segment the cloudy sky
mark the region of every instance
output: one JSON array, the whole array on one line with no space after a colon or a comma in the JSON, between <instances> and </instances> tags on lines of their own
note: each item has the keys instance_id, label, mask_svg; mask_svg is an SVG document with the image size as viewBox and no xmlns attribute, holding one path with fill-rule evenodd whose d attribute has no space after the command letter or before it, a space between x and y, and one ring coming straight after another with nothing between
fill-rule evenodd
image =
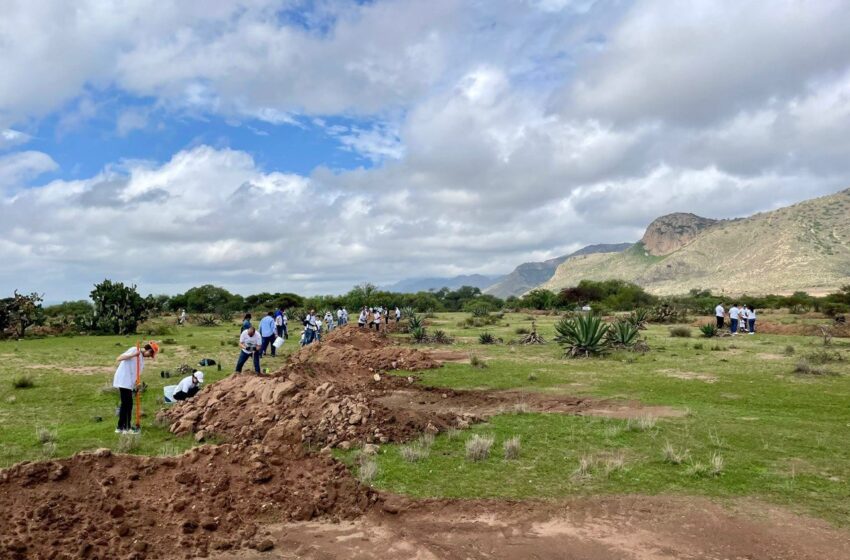
<instances>
[{"instance_id":1,"label":"cloudy sky","mask_svg":"<svg viewBox=\"0 0 850 560\"><path fill-rule=\"evenodd\" d=\"M649 221L665 212L688 211L711 217L742 216L850 187L850 2L844 1L437 0L311 1L289 0L0 0L0 293L39 290L49 301L85 297L94 282L107 278L138 284L141 292L172 293L207 282L241 292L339 293L364 280L384 285L405 277L507 272L520 262L555 257L590 243L636 241Z\"/></svg>"}]
</instances>

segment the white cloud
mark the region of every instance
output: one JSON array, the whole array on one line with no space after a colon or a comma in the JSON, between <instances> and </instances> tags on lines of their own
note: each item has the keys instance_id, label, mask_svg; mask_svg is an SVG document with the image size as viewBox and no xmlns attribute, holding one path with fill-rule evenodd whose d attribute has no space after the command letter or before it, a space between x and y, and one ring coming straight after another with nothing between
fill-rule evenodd
<instances>
[{"instance_id":1,"label":"white cloud","mask_svg":"<svg viewBox=\"0 0 850 560\"><path fill-rule=\"evenodd\" d=\"M59 167L50 156L42 152L34 151L22 151L0 156L0 194L4 191L11 192L20 187L27 181L33 179L46 172L55 170Z\"/></svg>"},{"instance_id":2,"label":"white cloud","mask_svg":"<svg viewBox=\"0 0 850 560\"><path fill-rule=\"evenodd\" d=\"M13 129L2 129L0 132L0 150L6 149L29 142L31 138L29 135Z\"/></svg>"}]
</instances>

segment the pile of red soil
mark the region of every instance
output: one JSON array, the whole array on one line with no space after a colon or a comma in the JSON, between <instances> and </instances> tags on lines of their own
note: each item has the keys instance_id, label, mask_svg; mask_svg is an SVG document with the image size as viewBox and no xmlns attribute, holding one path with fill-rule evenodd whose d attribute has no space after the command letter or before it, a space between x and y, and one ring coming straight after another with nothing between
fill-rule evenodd
<instances>
[{"instance_id":1,"label":"pile of red soil","mask_svg":"<svg viewBox=\"0 0 850 560\"><path fill-rule=\"evenodd\" d=\"M198 440L214 435L237 441L261 441L270 446L304 443L314 448L337 447L348 448L358 442L365 443L398 441L410 438L426 430L436 432L461 423L462 418L453 414L429 413L387 408L379 403L381 398L398 387L411 385L406 379L382 374L387 368L412 370L436 367L438 363L421 351L393 345L385 336L354 328L334 330L321 344L308 346L291 357L285 366L269 377L252 374L234 375L210 387L195 398L164 411L161 416L173 422L171 429L174 434L195 433Z\"/></svg>"},{"instance_id":2,"label":"pile of red soil","mask_svg":"<svg viewBox=\"0 0 850 560\"><path fill-rule=\"evenodd\" d=\"M258 532L257 521L307 520L316 517L347 518L363 513L379 497L355 481L345 467L328 456L307 451L327 446L348 447L356 443L400 441L427 431L437 432L451 425L465 425L471 418L438 411L389 409L378 400L398 387L414 387L406 378L381 375L387 369L418 369L434 367L438 364L423 352L393 345L385 336L349 327L335 331L320 344L303 349L271 376L234 375L207 388L195 399L176 405L158 416L171 422L173 433L194 432L198 441L213 433L223 437L228 444L196 448L177 458L114 455L107 450L79 454L69 459L39 463L23 463L0 472L0 558L147 558L202 557L214 551L248 546L264 550L273 544Z\"/></svg>"}]
</instances>

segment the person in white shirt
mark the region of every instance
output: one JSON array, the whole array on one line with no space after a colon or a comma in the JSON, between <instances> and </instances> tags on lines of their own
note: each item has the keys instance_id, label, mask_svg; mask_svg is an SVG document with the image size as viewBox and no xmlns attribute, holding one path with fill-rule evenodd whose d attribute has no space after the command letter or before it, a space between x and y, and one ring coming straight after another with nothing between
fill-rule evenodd
<instances>
[{"instance_id":1,"label":"person in white shirt","mask_svg":"<svg viewBox=\"0 0 850 560\"><path fill-rule=\"evenodd\" d=\"M373 319L373 324L377 332L380 330L381 318L381 313L380 309L376 309L374 312Z\"/></svg>"},{"instance_id":2,"label":"person in white shirt","mask_svg":"<svg viewBox=\"0 0 850 560\"><path fill-rule=\"evenodd\" d=\"M756 310L754 307L750 307L748 314L748 330L750 335L754 335L756 331Z\"/></svg>"},{"instance_id":3,"label":"person in white shirt","mask_svg":"<svg viewBox=\"0 0 850 560\"><path fill-rule=\"evenodd\" d=\"M724 327L725 314L725 310L722 304L718 304L715 309L716 325L718 329L723 329Z\"/></svg>"},{"instance_id":4,"label":"person in white shirt","mask_svg":"<svg viewBox=\"0 0 850 560\"><path fill-rule=\"evenodd\" d=\"M365 307L361 310L358 321L358 326L363 328L366 324L368 319L368 313L366 308Z\"/></svg>"},{"instance_id":5,"label":"person in white shirt","mask_svg":"<svg viewBox=\"0 0 850 560\"><path fill-rule=\"evenodd\" d=\"M398 306L396 306L395 309L395 322L398 323L400 322L401 316L401 312Z\"/></svg>"},{"instance_id":6,"label":"person in white shirt","mask_svg":"<svg viewBox=\"0 0 850 560\"><path fill-rule=\"evenodd\" d=\"M744 332L748 332L748 328L749 310L747 305L744 305L742 309L741 309L739 313L740 319L740 329Z\"/></svg>"},{"instance_id":7,"label":"person in white shirt","mask_svg":"<svg viewBox=\"0 0 850 560\"><path fill-rule=\"evenodd\" d=\"M305 318L304 323L305 328L304 339L302 345L308 345L318 338L319 321L315 314L315 310L311 309Z\"/></svg>"},{"instance_id":8,"label":"person in white shirt","mask_svg":"<svg viewBox=\"0 0 850 560\"><path fill-rule=\"evenodd\" d=\"M331 311L327 311L324 318L325 322L327 326L327 332L329 333L333 331L335 325L334 324L334 320L333 315Z\"/></svg>"},{"instance_id":9,"label":"person in white shirt","mask_svg":"<svg viewBox=\"0 0 850 560\"><path fill-rule=\"evenodd\" d=\"M181 309L180 312L178 320L178 324L180 325L184 325L186 321L186 313L185 309Z\"/></svg>"},{"instance_id":10,"label":"person in white shirt","mask_svg":"<svg viewBox=\"0 0 850 560\"><path fill-rule=\"evenodd\" d=\"M730 331L732 335L736 335L738 331L739 325L740 311L736 303L729 309L730 327Z\"/></svg>"},{"instance_id":11,"label":"person in white shirt","mask_svg":"<svg viewBox=\"0 0 850 560\"><path fill-rule=\"evenodd\" d=\"M348 323L348 313L346 308L344 306L342 309L343 323L341 324L347 325Z\"/></svg>"},{"instance_id":12,"label":"person in white shirt","mask_svg":"<svg viewBox=\"0 0 850 560\"><path fill-rule=\"evenodd\" d=\"M150 341L140 349L135 347L130 348L119 356L116 361L117 367L113 379L113 386L119 390L120 399L119 418L115 433L126 433L131 431L131 421L133 406L133 392L137 385L137 371L140 376L145 364L145 358L154 358L159 350L158 344ZM138 425L134 428L138 430Z\"/></svg>"},{"instance_id":13,"label":"person in white shirt","mask_svg":"<svg viewBox=\"0 0 850 560\"><path fill-rule=\"evenodd\" d=\"M204 375L202 371L195 371L193 374L182 379L178 384L173 395L173 400L179 401L186 400L196 395L200 388L199 386L204 382Z\"/></svg>"},{"instance_id":14,"label":"person in white shirt","mask_svg":"<svg viewBox=\"0 0 850 560\"><path fill-rule=\"evenodd\" d=\"M252 357L255 374L260 374L260 347L262 343L262 338L253 326L252 326L241 333L239 341L240 353L236 366L235 373L242 373L242 368L248 359Z\"/></svg>"},{"instance_id":15,"label":"person in white shirt","mask_svg":"<svg viewBox=\"0 0 850 560\"><path fill-rule=\"evenodd\" d=\"M342 308L339 308L336 313L337 317L337 324L338 326L342 326L344 325L343 318L343 313Z\"/></svg>"}]
</instances>

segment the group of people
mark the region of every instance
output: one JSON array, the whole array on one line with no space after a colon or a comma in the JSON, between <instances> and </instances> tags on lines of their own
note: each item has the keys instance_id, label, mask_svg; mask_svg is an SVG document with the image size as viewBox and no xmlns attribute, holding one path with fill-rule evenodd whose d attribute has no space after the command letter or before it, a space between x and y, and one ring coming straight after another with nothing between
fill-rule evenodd
<instances>
[{"instance_id":1,"label":"group of people","mask_svg":"<svg viewBox=\"0 0 850 560\"><path fill-rule=\"evenodd\" d=\"M756 323L757 315L755 307L744 305L741 308L736 302L728 310L729 326L731 335L735 335L739 332L747 333L753 336L756 332ZM727 313L722 303L720 303L715 307L716 324L717 328L721 329L725 328L725 321Z\"/></svg>"},{"instance_id":2,"label":"group of people","mask_svg":"<svg viewBox=\"0 0 850 560\"><path fill-rule=\"evenodd\" d=\"M397 306L392 312L388 309L380 306L374 308L362 307L358 320L358 325L361 329L367 325L379 332L382 319L388 326L390 319L391 312L394 315L396 324L401 320L401 311Z\"/></svg>"}]
</instances>

